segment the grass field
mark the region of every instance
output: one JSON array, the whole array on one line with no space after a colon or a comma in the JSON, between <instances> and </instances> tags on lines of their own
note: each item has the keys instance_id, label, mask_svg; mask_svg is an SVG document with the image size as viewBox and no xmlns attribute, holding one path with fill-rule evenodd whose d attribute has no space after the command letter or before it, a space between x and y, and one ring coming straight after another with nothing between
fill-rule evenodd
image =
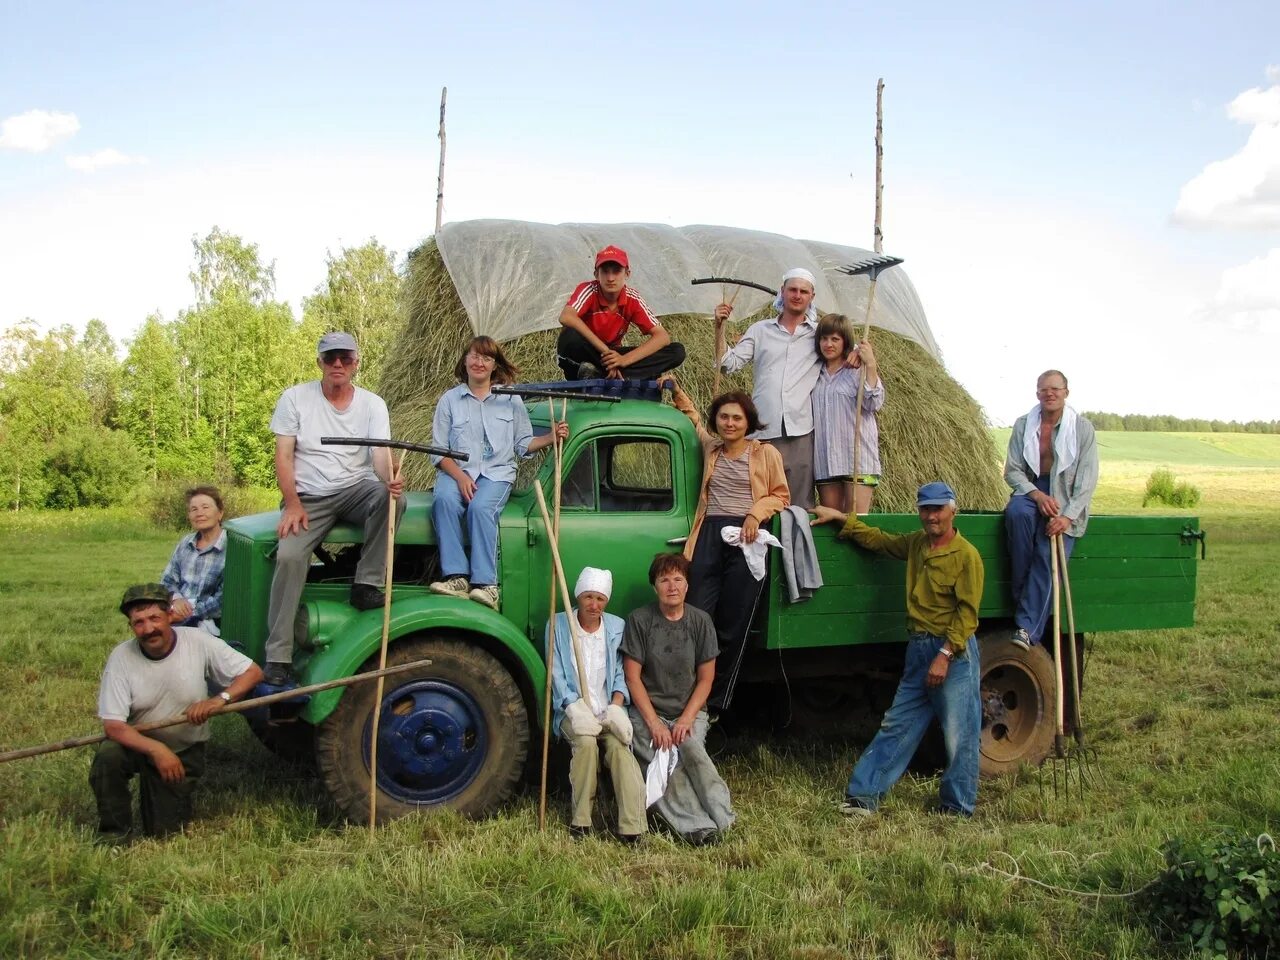
<instances>
[{"instance_id":1,"label":"grass field","mask_svg":"<svg viewBox=\"0 0 1280 960\"><path fill-rule=\"evenodd\" d=\"M195 825L181 837L115 851L94 846L87 750L70 751L0 767L0 957L655 957L1130 958L1170 956L1130 900L1076 897L1010 880L991 867L1080 891L1135 889L1160 871L1159 847L1169 836L1196 838L1221 830L1280 833L1280 680L1274 667L1280 612L1273 551L1280 534L1280 445L1229 442L1213 450L1246 462L1197 461L1177 436L1163 449L1188 451L1163 458L1158 436L1129 434L1114 461L1104 446L1104 480L1096 502L1100 512L1135 511L1147 472L1163 464L1203 488L1202 524L1209 532L1209 560L1201 565L1197 627L1188 630L1098 635L1089 667L1085 718L1101 754L1101 779L1082 804L1043 803L1034 772L982 786L978 816L966 823L926 814L937 780L907 778L892 793L881 818L850 824L833 811L857 745L735 740L721 762L740 822L720 846L695 851L654 835L634 849L601 840L569 841L563 805L553 809L548 832L536 831L536 798L522 795L484 823L443 816L407 818L381 830L373 843L364 829L347 829L307 773L274 760L234 717L217 720ZM94 731L95 684L107 651L126 634L115 607L122 584L156 575L172 547L173 535L144 529L125 512L0 517L0 746L21 746Z\"/></svg>"}]
</instances>

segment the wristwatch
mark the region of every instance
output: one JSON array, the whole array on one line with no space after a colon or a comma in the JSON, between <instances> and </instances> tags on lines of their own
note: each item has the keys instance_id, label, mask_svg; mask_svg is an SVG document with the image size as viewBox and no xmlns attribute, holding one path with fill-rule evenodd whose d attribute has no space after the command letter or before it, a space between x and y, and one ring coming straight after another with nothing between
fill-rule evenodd
<instances>
[{"instance_id":1,"label":"wristwatch","mask_svg":"<svg viewBox=\"0 0 1280 960\"><path fill-rule=\"evenodd\" d=\"M945 657L948 661L952 660L954 656L954 652L949 649L945 646L940 648L939 653Z\"/></svg>"},{"instance_id":2,"label":"wristwatch","mask_svg":"<svg viewBox=\"0 0 1280 960\"><path fill-rule=\"evenodd\" d=\"M217 696L226 704L230 704L232 702L232 698L227 690L223 690Z\"/></svg>"}]
</instances>

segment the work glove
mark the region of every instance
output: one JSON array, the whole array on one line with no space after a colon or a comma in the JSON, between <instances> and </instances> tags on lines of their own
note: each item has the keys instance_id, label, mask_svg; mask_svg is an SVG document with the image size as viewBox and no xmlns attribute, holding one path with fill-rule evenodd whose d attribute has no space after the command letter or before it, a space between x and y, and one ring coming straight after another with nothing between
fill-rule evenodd
<instances>
[{"instance_id":1,"label":"work glove","mask_svg":"<svg viewBox=\"0 0 1280 960\"><path fill-rule=\"evenodd\" d=\"M625 745L629 746L632 742L634 733L632 724L625 708L620 705L611 703L606 709L603 724L604 728L611 732Z\"/></svg>"},{"instance_id":2,"label":"work glove","mask_svg":"<svg viewBox=\"0 0 1280 960\"><path fill-rule=\"evenodd\" d=\"M570 729L574 736L586 736L591 737L598 736L602 730L602 726L584 700L580 698L567 706L565 710L565 716L568 721Z\"/></svg>"}]
</instances>

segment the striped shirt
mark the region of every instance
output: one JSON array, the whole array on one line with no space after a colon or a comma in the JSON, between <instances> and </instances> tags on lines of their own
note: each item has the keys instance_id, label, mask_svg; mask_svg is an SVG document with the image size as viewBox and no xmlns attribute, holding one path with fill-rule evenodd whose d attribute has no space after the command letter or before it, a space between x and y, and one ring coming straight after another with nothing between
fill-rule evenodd
<instances>
[{"instance_id":1,"label":"striped shirt","mask_svg":"<svg viewBox=\"0 0 1280 960\"><path fill-rule=\"evenodd\" d=\"M861 372L843 365L835 374L829 374L824 366L820 373L812 394L813 419L816 425L814 449L814 474L816 480L853 476L854 408ZM882 471L878 439L879 434L876 413L883 405L885 397L883 378L878 378L877 386L864 389L859 437L858 469L861 475L879 475Z\"/></svg>"},{"instance_id":2,"label":"striped shirt","mask_svg":"<svg viewBox=\"0 0 1280 960\"><path fill-rule=\"evenodd\" d=\"M745 517L749 513L754 501L751 490L749 470L750 449L746 449L738 458L728 458L721 449L716 459L714 469L708 483L708 495L707 516Z\"/></svg>"},{"instance_id":3,"label":"striped shirt","mask_svg":"<svg viewBox=\"0 0 1280 960\"><path fill-rule=\"evenodd\" d=\"M173 597L180 597L190 602L193 608L193 615L181 623L192 626L204 619L220 619L222 589L226 550L226 533L224 529L213 544L200 550L196 543L198 533L189 534L180 541L162 575L161 583Z\"/></svg>"}]
</instances>

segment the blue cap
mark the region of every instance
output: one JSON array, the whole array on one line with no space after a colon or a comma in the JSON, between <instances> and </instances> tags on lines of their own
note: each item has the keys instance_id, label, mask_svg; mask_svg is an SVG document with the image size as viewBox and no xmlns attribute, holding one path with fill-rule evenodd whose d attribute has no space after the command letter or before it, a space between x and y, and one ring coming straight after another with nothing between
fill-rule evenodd
<instances>
[{"instance_id":1,"label":"blue cap","mask_svg":"<svg viewBox=\"0 0 1280 960\"><path fill-rule=\"evenodd\" d=\"M323 335L318 342L317 351L318 356L330 351L339 350L349 351L358 354L357 343L352 335L345 332L332 331Z\"/></svg>"},{"instance_id":2,"label":"blue cap","mask_svg":"<svg viewBox=\"0 0 1280 960\"><path fill-rule=\"evenodd\" d=\"M944 482L937 481L923 484L919 489L917 496L917 507L946 505L951 501L957 500L956 494L950 486Z\"/></svg>"}]
</instances>

